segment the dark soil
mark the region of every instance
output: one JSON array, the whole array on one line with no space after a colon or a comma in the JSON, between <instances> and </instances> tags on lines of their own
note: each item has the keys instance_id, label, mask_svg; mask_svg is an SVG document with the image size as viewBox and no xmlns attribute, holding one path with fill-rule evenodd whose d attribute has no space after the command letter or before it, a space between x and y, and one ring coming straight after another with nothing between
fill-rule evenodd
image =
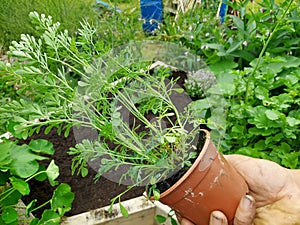
<instances>
[{"instance_id":1,"label":"dark soil","mask_svg":"<svg viewBox=\"0 0 300 225\"><path fill-rule=\"evenodd\" d=\"M75 196L71 211L66 215L68 216L75 215L87 211L101 207L106 206L110 204L110 199L114 197L126 189L126 186L115 183L102 177L95 183L94 179L97 172L90 168L89 169L89 175L83 178L79 175L71 175L71 169L72 157L68 154L69 148L75 146L76 142L72 132L70 134L67 138L58 135L54 128L50 133L46 135L42 133L32 136L30 139L46 139L53 143L55 149L55 153L53 157L51 157L60 168L60 175L57 181L69 184L74 192ZM39 199L37 205L41 204L51 198L54 188L47 182L32 181L31 184L31 195L24 197L23 202L28 203L34 199ZM139 187L133 189L124 195L123 200L125 200L139 196L145 191L145 187ZM34 215L39 217L42 211L40 210ZM50 160L47 162L43 162L45 166L49 164ZM30 140L24 141L28 144Z\"/></svg>"}]
</instances>

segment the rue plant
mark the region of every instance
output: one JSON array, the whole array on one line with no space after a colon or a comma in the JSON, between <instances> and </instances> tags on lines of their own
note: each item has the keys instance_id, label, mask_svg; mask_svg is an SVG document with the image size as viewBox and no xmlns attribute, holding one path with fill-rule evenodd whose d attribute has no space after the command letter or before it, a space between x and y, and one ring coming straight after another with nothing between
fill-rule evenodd
<instances>
[{"instance_id":1,"label":"rue plant","mask_svg":"<svg viewBox=\"0 0 300 225\"><path fill-rule=\"evenodd\" d=\"M153 74L148 67L152 64L151 60L135 62L132 52L148 50L136 46L122 50L112 55L94 37L95 30L88 23L83 23L77 39L69 36L67 31L59 31L59 23L54 23L51 18L34 12L29 15L42 33L39 39L23 34L20 42L13 42L9 53L18 58L16 64L6 66L7 82L15 82L18 87L18 95L23 94L19 100L14 100L5 104L1 110L1 120L9 121L6 125L7 129L16 137L25 139L45 126L45 134L55 127L67 136L72 127L78 128L80 143L70 150L70 154L74 156L73 163L73 173L79 171L82 175L86 175L88 164L95 165L99 176L107 176L111 173L119 174L117 182L129 184L129 189L112 199L112 203L120 201L123 194L135 186L150 185L151 193L158 199L159 194L154 185L185 166L189 166L196 155L198 132L201 120L195 118L193 113L189 106L191 100L182 87L178 85L168 69L156 69ZM80 131L87 128L89 132L96 132L96 138L82 140ZM185 54L180 54L176 61L190 65L190 61L184 59ZM126 211L120 202L121 210L125 216ZM160 47L161 43L153 46Z\"/></svg>"}]
</instances>

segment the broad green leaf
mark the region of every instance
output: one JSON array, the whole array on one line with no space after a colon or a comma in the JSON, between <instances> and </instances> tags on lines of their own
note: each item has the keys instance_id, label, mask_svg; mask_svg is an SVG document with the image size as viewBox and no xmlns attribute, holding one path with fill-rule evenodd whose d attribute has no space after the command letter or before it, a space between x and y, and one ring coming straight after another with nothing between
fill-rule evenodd
<instances>
[{"instance_id":1,"label":"broad green leaf","mask_svg":"<svg viewBox=\"0 0 300 225\"><path fill-rule=\"evenodd\" d=\"M1 215L2 220L7 224L8 224L12 223L16 221L18 217L18 214L16 210L12 207L6 207L3 211Z\"/></svg>"},{"instance_id":2,"label":"broad green leaf","mask_svg":"<svg viewBox=\"0 0 300 225\"><path fill-rule=\"evenodd\" d=\"M155 218L158 223L162 223L166 222L167 218L164 216L160 215L156 215Z\"/></svg>"},{"instance_id":3,"label":"broad green leaf","mask_svg":"<svg viewBox=\"0 0 300 225\"><path fill-rule=\"evenodd\" d=\"M236 74L228 73L223 72L225 73L220 73L217 77L217 85L212 86L208 91L208 93L214 94L221 95L225 94L230 95L234 94L235 90L234 81L237 77L238 76Z\"/></svg>"},{"instance_id":4,"label":"broad green leaf","mask_svg":"<svg viewBox=\"0 0 300 225\"><path fill-rule=\"evenodd\" d=\"M291 152L287 154L283 154L281 157L282 161L281 162L282 165L288 168L295 169L296 169L299 161L299 156L300 156L299 152Z\"/></svg>"},{"instance_id":5,"label":"broad green leaf","mask_svg":"<svg viewBox=\"0 0 300 225\"><path fill-rule=\"evenodd\" d=\"M244 21L240 18L236 16L232 15L228 16L231 18L234 24L240 32L244 32L245 28L245 26Z\"/></svg>"},{"instance_id":6,"label":"broad green leaf","mask_svg":"<svg viewBox=\"0 0 300 225\"><path fill-rule=\"evenodd\" d=\"M61 217L54 211L52 210L45 210L42 215L42 217L38 223L36 224L39 225L59 225Z\"/></svg>"},{"instance_id":7,"label":"broad green leaf","mask_svg":"<svg viewBox=\"0 0 300 225\"><path fill-rule=\"evenodd\" d=\"M52 143L46 140L42 139L37 139L39 140L31 140L28 146L35 152L47 154L52 155L54 154L54 150L53 145Z\"/></svg>"},{"instance_id":8,"label":"broad green leaf","mask_svg":"<svg viewBox=\"0 0 300 225\"><path fill-rule=\"evenodd\" d=\"M36 204L37 200L38 199L35 199L31 201L26 207L26 212L25 212L27 217L31 216L30 215L30 214L34 208Z\"/></svg>"},{"instance_id":9,"label":"broad green leaf","mask_svg":"<svg viewBox=\"0 0 300 225\"><path fill-rule=\"evenodd\" d=\"M74 199L74 193L71 192L71 187L67 184L62 183L62 184L59 185L54 192L51 201L51 208L56 211L58 211L59 215L62 216L67 212L71 210L72 203Z\"/></svg>"},{"instance_id":10,"label":"broad green leaf","mask_svg":"<svg viewBox=\"0 0 300 225\"><path fill-rule=\"evenodd\" d=\"M292 117L286 117L286 120L289 125L289 126L293 127L300 124L300 120Z\"/></svg>"},{"instance_id":11,"label":"broad green leaf","mask_svg":"<svg viewBox=\"0 0 300 225\"><path fill-rule=\"evenodd\" d=\"M230 54L231 56L238 57L244 59L249 62L253 60L255 57L255 55L247 50L240 50L238 49L236 50Z\"/></svg>"},{"instance_id":12,"label":"broad green leaf","mask_svg":"<svg viewBox=\"0 0 300 225\"><path fill-rule=\"evenodd\" d=\"M37 225L39 223L39 219L38 218L34 218L33 221L32 219L29 225Z\"/></svg>"},{"instance_id":13,"label":"broad green leaf","mask_svg":"<svg viewBox=\"0 0 300 225\"><path fill-rule=\"evenodd\" d=\"M286 152L284 153L289 153L291 149L290 145L285 142L281 142L280 144L281 145L276 148L283 153Z\"/></svg>"},{"instance_id":14,"label":"broad green leaf","mask_svg":"<svg viewBox=\"0 0 300 225\"><path fill-rule=\"evenodd\" d=\"M119 204L120 210L122 215L124 216L122 217L128 218L129 214L127 209L120 203Z\"/></svg>"},{"instance_id":15,"label":"broad green leaf","mask_svg":"<svg viewBox=\"0 0 300 225\"><path fill-rule=\"evenodd\" d=\"M28 195L30 193L30 189L29 184L24 181L24 180L14 177L10 177L10 181L13 187L17 190L23 195Z\"/></svg>"},{"instance_id":16,"label":"broad green leaf","mask_svg":"<svg viewBox=\"0 0 300 225\"><path fill-rule=\"evenodd\" d=\"M45 157L32 153L29 147L25 145L20 146L14 145L11 151L11 157L12 161L10 165L10 167L12 174L20 176L22 178L27 178L31 176L38 171L39 167L39 163L35 160L42 160L46 159Z\"/></svg>"},{"instance_id":17,"label":"broad green leaf","mask_svg":"<svg viewBox=\"0 0 300 225\"><path fill-rule=\"evenodd\" d=\"M231 70L237 67L238 65L237 63L232 60L224 60L226 59L219 61L211 65L209 65L210 70L213 72L219 74L217 73L223 72L229 70Z\"/></svg>"},{"instance_id":18,"label":"broad green leaf","mask_svg":"<svg viewBox=\"0 0 300 225\"><path fill-rule=\"evenodd\" d=\"M297 76L293 75L286 75L283 79L283 80L285 83L286 84L292 86L298 83L299 79Z\"/></svg>"},{"instance_id":19,"label":"broad green leaf","mask_svg":"<svg viewBox=\"0 0 300 225\"><path fill-rule=\"evenodd\" d=\"M261 100L264 100L269 98L269 90L261 86L257 86L259 87L256 87L254 92L256 97Z\"/></svg>"},{"instance_id":20,"label":"broad green leaf","mask_svg":"<svg viewBox=\"0 0 300 225\"><path fill-rule=\"evenodd\" d=\"M11 142L3 142L1 143L0 144L0 153L1 151L0 158L0 169L6 169L8 164L13 160L10 158L10 154L13 143Z\"/></svg>"},{"instance_id":21,"label":"broad green leaf","mask_svg":"<svg viewBox=\"0 0 300 225\"><path fill-rule=\"evenodd\" d=\"M287 60L285 64L284 62L284 67L288 68L293 67L299 67L300 65L300 58L298 57L287 55L283 57L287 58L285 59Z\"/></svg>"},{"instance_id":22,"label":"broad green leaf","mask_svg":"<svg viewBox=\"0 0 300 225\"><path fill-rule=\"evenodd\" d=\"M265 143L268 144L273 142L274 143L280 142L280 140L284 137L283 133L278 133L274 136L275 135L269 136L270 137L266 138Z\"/></svg>"},{"instance_id":23,"label":"broad green leaf","mask_svg":"<svg viewBox=\"0 0 300 225\"><path fill-rule=\"evenodd\" d=\"M9 206L16 205L21 198L22 196L17 190L13 190L6 198L2 199L1 200L1 205L4 206Z\"/></svg>"},{"instance_id":24,"label":"broad green leaf","mask_svg":"<svg viewBox=\"0 0 300 225\"><path fill-rule=\"evenodd\" d=\"M243 41L235 41L235 43L234 41L226 52L226 54L229 54L235 51L236 50L242 45Z\"/></svg>"},{"instance_id":25,"label":"broad green leaf","mask_svg":"<svg viewBox=\"0 0 300 225\"><path fill-rule=\"evenodd\" d=\"M280 113L274 110L266 110L265 115L266 113L267 118L271 120L278 120L280 116Z\"/></svg>"},{"instance_id":26,"label":"broad green leaf","mask_svg":"<svg viewBox=\"0 0 300 225\"><path fill-rule=\"evenodd\" d=\"M211 49L219 50L220 51L224 51L224 46L221 44L217 44L209 43L204 46L206 46Z\"/></svg>"},{"instance_id":27,"label":"broad green leaf","mask_svg":"<svg viewBox=\"0 0 300 225\"><path fill-rule=\"evenodd\" d=\"M16 116L15 115L14 120L13 118L14 122L10 122L8 126L8 131L15 137L21 139L26 139L28 136L28 131L26 130L24 130L24 125L22 125L22 123L26 124L27 122L26 120L20 117Z\"/></svg>"},{"instance_id":28,"label":"broad green leaf","mask_svg":"<svg viewBox=\"0 0 300 225\"><path fill-rule=\"evenodd\" d=\"M39 181L42 182L46 180L48 178L47 173L38 173L38 174L34 176L34 180L35 179ZM46 167L45 166L40 164L39 167L39 171L45 171L46 169Z\"/></svg>"},{"instance_id":29,"label":"broad green leaf","mask_svg":"<svg viewBox=\"0 0 300 225\"><path fill-rule=\"evenodd\" d=\"M255 136L260 136L260 135L264 136L268 136L276 134L278 131L278 129L272 128L268 128L268 119L264 117L266 119L261 121L255 121L258 123L254 124L257 126L255 127L249 128L248 131L249 134L253 134ZM269 124L270 127L275 127L273 126ZM280 125L276 126L279 127L279 126ZM261 127L258 127L259 126ZM269 129L266 129L267 128Z\"/></svg>"},{"instance_id":30,"label":"broad green leaf","mask_svg":"<svg viewBox=\"0 0 300 225\"><path fill-rule=\"evenodd\" d=\"M48 179L51 185L54 186L58 184L58 182L54 180L59 176L59 167L55 164L54 160L52 160L46 170L46 173L48 177Z\"/></svg>"}]
</instances>

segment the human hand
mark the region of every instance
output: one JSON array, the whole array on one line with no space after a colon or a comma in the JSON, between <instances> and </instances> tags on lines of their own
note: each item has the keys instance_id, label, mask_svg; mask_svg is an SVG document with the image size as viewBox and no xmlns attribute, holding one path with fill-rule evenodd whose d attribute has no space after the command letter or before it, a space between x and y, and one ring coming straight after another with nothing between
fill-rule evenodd
<instances>
[{"instance_id":1,"label":"human hand","mask_svg":"<svg viewBox=\"0 0 300 225\"><path fill-rule=\"evenodd\" d=\"M242 198L239 206L236 211L234 222L234 225L268 225L272 224L281 225L300 225L300 170L290 170L282 167L271 161L261 159L257 159L240 155L229 155L225 157L229 163L236 169L247 182L249 189L249 196ZM215 210L211 215L210 225L227 225L227 218L220 212ZM181 221L181 225L192 225L193 223L183 218ZM248 211L244 209L250 207Z\"/></svg>"}]
</instances>

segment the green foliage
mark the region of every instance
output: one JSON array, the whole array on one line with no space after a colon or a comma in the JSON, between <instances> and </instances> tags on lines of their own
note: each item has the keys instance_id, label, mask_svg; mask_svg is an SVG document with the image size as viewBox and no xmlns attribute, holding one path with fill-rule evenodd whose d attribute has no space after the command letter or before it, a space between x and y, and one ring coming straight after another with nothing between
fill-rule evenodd
<instances>
[{"instance_id":1,"label":"green foliage","mask_svg":"<svg viewBox=\"0 0 300 225\"><path fill-rule=\"evenodd\" d=\"M160 32L158 37L168 40L179 42L188 47L194 52L200 55L208 63L211 70L217 77L217 84L206 92L207 98L195 101L192 105L192 110L200 118L205 118L209 128L226 128L220 148L225 154L236 153L272 160L288 168L300 168L299 155L299 69L299 22L300 18L298 1L273 1L265 0L260 2L260 11L249 8L250 1L227 2L237 12L238 16L227 15L226 21L222 26L209 9L203 8L195 8L178 18L176 23L169 17ZM224 111L216 111L214 106L222 104L226 109L226 122L222 120ZM190 89L190 96L201 96L200 88ZM195 74L191 80L197 80ZM224 96L221 100L218 96Z\"/></svg>"},{"instance_id":2,"label":"green foliage","mask_svg":"<svg viewBox=\"0 0 300 225\"><path fill-rule=\"evenodd\" d=\"M0 21L1 19L0 27L0 31L1 35L0 40L0 45L7 49L10 44L12 40L19 40L21 34L26 34L34 35L36 38L39 34L39 31L32 26L31 25L30 20L28 16L31 11L36 11L40 14L52 15L53 19L61 22L62 29L67 29L70 33L74 34L79 26L83 18L91 22L97 18L97 13L93 10L94 0L80 0L76 1L68 0L48 0L36 1L22 0L18 1L8 0L0 0Z\"/></svg>"},{"instance_id":3,"label":"green foliage","mask_svg":"<svg viewBox=\"0 0 300 225\"><path fill-rule=\"evenodd\" d=\"M167 41L173 41L181 43L186 46L197 54L203 57L207 64L212 65L221 61L234 61L238 63L238 68L241 69L248 65L253 60L258 57L260 52L269 36L273 35L272 42L267 44L267 51L273 56L279 56L285 54L291 54L298 57L300 52L299 49L299 2L295 1L286 1L277 4L273 1L265 0L261 2L261 10L252 12L248 7L251 1L236 1L227 3L235 10L239 16L227 15L225 24L220 24L219 18L216 17L216 11L212 11L211 7L207 8L204 6L196 7L181 16L176 20L172 17L167 17L161 29L158 33L159 37ZM287 12L285 10L290 2L291 4ZM275 34L271 31L277 26Z\"/></svg>"},{"instance_id":4,"label":"green foliage","mask_svg":"<svg viewBox=\"0 0 300 225\"><path fill-rule=\"evenodd\" d=\"M230 96L230 108L228 111L228 117L227 124L228 134L226 142L228 146L224 153L237 153L269 159L289 168L296 168L300 166L299 157L300 154L298 150L299 145L298 141L300 136L299 97L300 59L292 56L279 57L271 58L268 54L262 58L261 63L254 74L253 78L246 80L243 78L246 71L251 73L256 68L250 67L235 73L235 77L234 83L236 90L234 94ZM247 92L246 86L250 86Z\"/></svg>"},{"instance_id":5,"label":"green foliage","mask_svg":"<svg viewBox=\"0 0 300 225\"><path fill-rule=\"evenodd\" d=\"M20 42L13 41L9 54L18 59L12 64L3 65L2 70L3 75L0 78L6 84L10 84L16 86L15 97L5 101L1 111L0 120L3 126L15 136L19 138L25 138L40 130L40 127L50 118L56 118L50 126L46 129L46 133L50 132L52 127L57 127L59 134L65 127L65 135L68 135L70 128L70 120L72 111L69 107L73 100L74 92L73 88L77 85L77 81L84 75L86 65L89 65L94 57L98 57L105 53L107 49L101 40L96 39L95 33L95 29L86 22L82 22L76 38L69 36L68 30L60 31L60 23L54 22L52 18L36 12L31 12L30 17L42 34L39 38L23 34Z\"/></svg>"},{"instance_id":6,"label":"green foliage","mask_svg":"<svg viewBox=\"0 0 300 225\"><path fill-rule=\"evenodd\" d=\"M42 175L46 175L45 178L49 180L50 184L54 186L58 184L55 180L59 174L59 170L52 160L46 170L41 169L38 161L46 159L48 158L39 155L41 154L52 155L54 151L52 144L45 140L40 139L38 140L31 140L28 145L19 145L10 141L4 141L0 143L0 150L1 152L0 161L0 220L1 224L19 224L20 222L24 222L32 224L44 224L45 221L51 220L53 224L59 224L61 217L71 209L71 204L74 198L74 195L67 184L60 184L55 190L51 199L39 206L35 206L37 200L34 200L24 208L25 215L21 214L17 210L18 206L17 205L23 196L30 194L30 190L29 181ZM51 208L44 211L41 220L37 218L33 219L30 217L30 213L50 203Z\"/></svg>"},{"instance_id":7,"label":"green foliage","mask_svg":"<svg viewBox=\"0 0 300 225\"><path fill-rule=\"evenodd\" d=\"M88 160L101 160L101 166L98 171L99 175L116 169L125 164L130 167L120 178L119 183L126 179L130 179L134 186L145 184L154 184L171 172L178 168L190 163L195 154L186 152L186 147L193 149L190 145L194 140L198 131L199 124L188 117L190 111L179 112L170 96L184 93L183 89L176 85L176 81L168 78L171 72L167 70L158 71L155 75L151 75L148 67L151 62L143 52L138 45L128 46L124 50L108 53L103 43L94 37L95 31L88 23L82 23L76 39L69 36L67 31L59 32L59 23L54 23L52 18L36 12L31 12L30 17L43 34L37 39L29 35L23 35L20 42L13 41L9 53L18 59L15 63L6 67L6 71L10 77L10 81L18 84L20 99L14 100L5 104L1 111L1 121L10 121L6 125L7 129L16 137L25 139L35 132L39 132L41 127L45 127L45 133L49 132L53 127L57 127L59 133L63 131L67 137L70 127L86 127L97 131L100 140L84 140L71 149L70 154L74 155L73 166L73 174L77 168L83 176L87 174L86 167ZM122 114L125 109L134 117L133 126L122 120ZM154 121L150 121L144 114L151 111L156 113ZM186 123L196 125L190 130L186 130ZM179 57L178 61L184 64L192 64ZM120 195L111 201L120 200ZM50 183L55 184L54 179L49 179ZM115 148L109 147L109 143L114 144ZM52 172L47 170L47 175L53 175ZM106 158L107 153L112 157ZM166 128L164 124L169 124Z\"/></svg>"},{"instance_id":8,"label":"green foliage","mask_svg":"<svg viewBox=\"0 0 300 225\"><path fill-rule=\"evenodd\" d=\"M159 214L155 216L156 221L159 223L164 223L168 221L166 220L169 220L171 224L172 225L178 225L177 220L175 218L176 216L174 211L172 210L171 209L167 216L165 216L159 215Z\"/></svg>"},{"instance_id":9,"label":"green foliage","mask_svg":"<svg viewBox=\"0 0 300 225\"><path fill-rule=\"evenodd\" d=\"M103 174L126 163L133 165L121 179L133 178L139 184L142 172L148 174L152 185L164 175L158 170L174 164L169 154L173 147L163 152L154 143L168 147L184 144L178 141L180 136L187 138L186 134L178 122L172 124L172 128L160 133L162 138L156 140L148 138L149 142L145 143L146 132L138 132L139 126L131 130L121 121L122 108L127 108L154 133L162 131L154 126L164 119L168 120L177 112L166 98L169 92L181 92L172 81L167 88L165 81L168 77L168 71L159 71L157 75L161 75L159 81L147 73L148 62L132 64L130 51L121 52L115 58L108 54L109 47L115 47L133 40L146 38L141 31L142 21L138 20L139 10L124 9L120 14L114 11L102 12L93 27L87 22L82 22L76 36L67 31L62 31L61 26L51 18L35 12L30 14L31 19L38 28L39 36L34 37L24 34L19 42L13 42L10 51L11 56L16 57L18 62L11 64L0 64L1 94L0 123L17 138L26 138L39 131L42 126L47 126L46 134L54 127L67 136L72 126L85 126L97 131L102 142L86 140L70 149L70 154L74 156L72 169L84 176L88 174L86 167L89 160L109 154L111 158L102 157L99 174ZM299 28L299 2L291 0L277 3L267 0L263 0L261 3L262 11L251 11L250 1L241 1L228 4L237 11L239 16L228 15L224 24L220 24L215 12L208 7L196 7L177 18L166 16L164 22L154 36L149 38L173 42L187 47L193 52L202 57L216 76L216 85L203 89L206 84L197 78L197 74L190 74L188 86L190 97L199 98L191 104L186 115L200 119L194 123L205 123L213 132L218 131L222 141L218 145L221 151L226 154L237 153L271 160L289 168L299 168L300 113ZM7 157L7 152L0 156L0 163L11 164L17 167L11 170L12 177L4 171L0 177L0 182L10 181L13 190L8 201L15 202L23 195L28 193L28 188L24 180L30 173L39 173L36 162L43 159L39 154L42 149L47 148L47 144L41 142L28 148L20 146L15 148L19 155L21 150L25 157L20 159L12 153L12 158ZM69 209L72 197L67 186L62 186L50 201L51 209L45 211L40 221L59 221L60 216ZM52 162L44 172L52 185L57 185L58 168ZM7 223L15 220L15 212L10 208L6 208L1 219ZM142 116L149 111L157 116L157 121L150 123ZM129 188L111 200L121 202L121 196L133 187ZM19 163L31 164L25 171L18 168ZM187 165L194 156L188 155L181 161ZM117 146L117 153L113 152L108 146L110 142ZM27 206L27 211L31 212L35 206L35 200ZM127 211L120 202L120 208L123 215L127 217ZM159 194L153 186L153 193L158 200ZM183 124L187 118L176 115ZM164 222L164 218L159 217L158 221ZM16 158L16 163L9 161ZM60 199L67 199L63 204ZM31 224L38 224L36 219ZM130 149L130 155L125 149Z\"/></svg>"},{"instance_id":10,"label":"green foliage","mask_svg":"<svg viewBox=\"0 0 300 225\"><path fill-rule=\"evenodd\" d=\"M300 120L299 99L300 59L294 56L272 57L268 53L260 59L256 59L250 62L250 67L246 67L242 70L233 70L222 72L227 79L222 79L222 73L219 73L219 81L216 87L209 90L208 93L213 93L217 92L225 96L224 105L227 106L226 115L226 133L220 150L227 154L235 153L242 154L254 157L269 159L289 168L300 168L299 156ZM207 112L213 108L206 107L202 100L194 102L194 111L207 115ZM208 97L207 102L215 102L214 95ZM215 118L207 116L209 121L218 121L218 116ZM260 62L257 67L258 60Z\"/></svg>"},{"instance_id":11,"label":"green foliage","mask_svg":"<svg viewBox=\"0 0 300 225\"><path fill-rule=\"evenodd\" d=\"M123 173L119 183L124 179L130 178L135 186L152 181L155 183L164 176L178 167L178 165L184 166L191 156L184 151L186 146L193 141L194 135L197 130L187 132L185 126L188 119L192 123L193 119L188 117L189 112L179 112L171 100L170 96L179 90L174 81L167 81L164 77L158 78L152 75L139 73L140 67L136 71L130 70L127 74L120 77L114 77L114 74L108 74L100 79L88 78L84 81L84 88L77 93L77 97L73 104L74 115L80 115L80 119L88 126L99 131L99 136L105 140L110 140L116 147L112 148L105 142L85 140L77 144L75 148L71 148L70 154L75 155L73 162L73 169L82 169L82 164L87 166L87 160L96 159L101 159L101 167L97 170L100 175L104 174L109 171L114 170L125 164L129 167ZM154 98L161 108L155 114L155 122L150 122L145 113L152 110L151 105L146 104L148 101L153 102ZM126 110L135 117L132 125L123 118L126 114ZM162 124L166 121L170 123L169 127L163 128ZM136 176L142 173L144 177ZM106 158L107 153L112 157ZM99 77L99 73L95 72L96 76ZM143 126L145 130L139 131ZM90 82L94 80L98 80L98 82ZM83 96L89 96L88 100ZM171 117L176 117L172 121ZM136 107L140 105L144 107ZM116 82L119 82L117 87ZM102 90L101 92L95 90Z\"/></svg>"}]
</instances>

